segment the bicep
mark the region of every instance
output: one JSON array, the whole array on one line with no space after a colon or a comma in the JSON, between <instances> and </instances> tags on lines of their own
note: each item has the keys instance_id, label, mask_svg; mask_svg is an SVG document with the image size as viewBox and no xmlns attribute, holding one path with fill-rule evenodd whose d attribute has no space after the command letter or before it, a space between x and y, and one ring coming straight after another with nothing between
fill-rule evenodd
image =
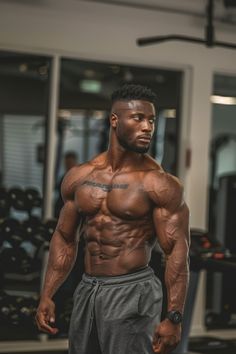
<instances>
[{"instance_id":1,"label":"bicep","mask_svg":"<svg viewBox=\"0 0 236 354\"><path fill-rule=\"evenodd\" d=\"M176 210L170 211L166 208L158 208L158 207L154 209L153 218L154 223L157 236L161 247L166 255L171 254L174 248L178 252L184 251L185 252L187 251L189 243L189 210L185 203L182 203Z\"/></svg>"},{"instance_id":2,"label":"bicep","mask_svg":"<svg viewBox=\"0 0 236 354\"><path fill-rule=\"evenodd\" d=\"M65 200L64 206L61 210L58 221L57 225L56 230L62 237L66 242L74 242L76 239L76 235L77 229L81 219L75 204L74 200Z\"/></svg>"},{"instance_id":3,"label":"bicep","mask_svg":"<svg viewBox=\"0 0 236 354\"><path fill-rule=\"evenodd\" d=\"M72 167L67 173L64 177L61 184L61 194L64 204L60 212L60 213L57 225L56 230L60 235L65 242L74 242L76 239L77 229L80 223L81 219L77 208L75 202L74 198L75 190L77 184L80 177L76 167Z\"/></svg>"}]
</instances>

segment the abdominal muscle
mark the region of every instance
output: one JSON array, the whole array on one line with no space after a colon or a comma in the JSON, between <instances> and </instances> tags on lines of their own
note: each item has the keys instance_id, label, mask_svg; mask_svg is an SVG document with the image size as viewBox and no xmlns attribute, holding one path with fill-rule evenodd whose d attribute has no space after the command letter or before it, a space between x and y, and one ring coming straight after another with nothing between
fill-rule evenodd
<instances>
[{"instance_id":1,"label":"abdominal muscle","mask_svg":"<svg viewBox=\"0 0 236 354\"><path fill-rule=\"evenodd\" d=\"M145 218L142 220L136 220L124 221L100 215L100 216L88 219L85 228L85 232L84 236L86 244L85 251L85 272L90 275L95 276L112 276L130 273L144 267L149 263L151 255L151 251L156 239L150 218Z\"/></svg>"}]
</instances>

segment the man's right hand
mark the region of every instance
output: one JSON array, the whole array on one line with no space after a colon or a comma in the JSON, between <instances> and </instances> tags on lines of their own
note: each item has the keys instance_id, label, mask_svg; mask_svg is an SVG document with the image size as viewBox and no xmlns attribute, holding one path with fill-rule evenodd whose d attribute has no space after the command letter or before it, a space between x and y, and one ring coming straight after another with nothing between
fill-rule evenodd
<instances>
[{"instance_id":1,"label":"man's right hand","mask_svg":"<svg viewBox=\"0 0 236 354\"><path fill-rule=\"evenodd\" d=\"M38 307L35 319L39 330L43 331L43 332L51 334L55 334L58 332L58 328L54 328L55 320L55 305L53 301L49 298L42 298Z\"/></svg>"}]
</instances>

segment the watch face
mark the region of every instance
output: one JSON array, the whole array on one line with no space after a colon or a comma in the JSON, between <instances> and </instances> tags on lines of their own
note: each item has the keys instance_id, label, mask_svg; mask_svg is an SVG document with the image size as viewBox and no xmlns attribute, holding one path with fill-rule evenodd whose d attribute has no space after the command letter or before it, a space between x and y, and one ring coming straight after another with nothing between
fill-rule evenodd
<instances>
[{"instance_id":1,"label":"watch face","mask_svg":"<svg viewBox=\"0 0 236 354\"><path fill-rule=\"evenodd\" d=\"M178 324L182 322L182 314L178 311L170 311L167 316L167 318L171 320L173 323Z\"/></svg>"},{"instance_id":2,"label":"watch face","mask_svg":"<svg viewBox=\"0 0 236 354\"><path fill-rule=\"evenodd\" d=\"M176 312L175 312L173 316L173 320L175 323L179 323L180 322L182 317L180 313Z\"/></svg>"}]
</instances>

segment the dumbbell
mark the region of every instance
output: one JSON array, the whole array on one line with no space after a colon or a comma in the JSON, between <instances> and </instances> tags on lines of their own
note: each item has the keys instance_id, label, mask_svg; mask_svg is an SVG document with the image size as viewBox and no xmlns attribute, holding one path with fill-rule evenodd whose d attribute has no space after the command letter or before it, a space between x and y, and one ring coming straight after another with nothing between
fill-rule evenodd
<instances>
[{"instance_id":1,"label":"dumbbell","mask_svg":"<svg viewBox=\"0 0 236 354\"><path fill-rule=\"evenodd\" d=\"M26 200L24 191L19 187L12 187L14 188L10 188L8 193L10 202L12 207L17 210L24 211L26 208Z\"/></svg>"},{"instance_id":2,"label":"dumbbell","mask_svg":"<svg viewBox=\"0 0 236 354\"><path fill-rule=\"evenodd\" d=\"M23 237L22 228L20 223L18 220L11 218L6 218L2 223L0 227L2 238L10 243L10 244L13 248L15 247L19 247L20 245L23 241Z\"/></svg>"},{"instance_id":3,"label":"dumbbell","mask_svg":"<svg viewBox=\"0 0 236 354\"><path fill-rule=\"evenodd\" d=\"M14 247L18 247L20 246L22 242L27 241L37 244L37 241L34 241L35 235L36 234L38 233L42 226L40 219L34 216L32 216L27 219L21 223L17 220L13 218L8 218L4 220L0 226L1 233L3 238L9 242L14 249ZM44 231L45 235L46 235L46 231ZM43 238L42 240L43 243ZM45 239L46 236L44 238Z\"/></svg>"},{"instance_id":4,"label":"dumbbell","mask_svg":"<svg viewBox=\"0 0 236 354\"><path fill-rule=\"evenodd\" d=\"M2 235L5 241L7 241L11 247L7 247L2 250L0 260L3 270L7 272L12 273L28 274L32 267L32 260L24 248L21 247L22 243L25 241L24 234L21 223L17 220L9 218L2 223L1 228Z\"/></svg>"},{"instance_id":5,"label":"dumbbell","mask_svg":"<svg viewBox=\"0 0 236 354\"><path fill-rule=\"evenodd\" d=\"M1 233L4 240L8 242L11 248L3 248L1 255L1 260L2 268L10 273L27 274L31 272L39 269L41 260L39 260L38 255L41 248L47 241L48 236L47 231L45 227L37 217L32 216L26 220L21 223L17 220L9 218L4 221L1 226ZM33 248L28 244L31 244L35 247Z\"/></svg>"},{"instance_id":6,"label":"dumbbell","mask_svg":"<svg viewBox=\"0 0 236 354\"><path fill-rule=\"evenodd\" d=\"M28 328L35 325L34 317L36 312L38 301L38 297L31 297L15 296L9 295L2 291L0 293L0 322L12 326L17 326L21 325Z\"/></svg>"},{"instance_id":7,"label":"dumbbell","mask_svg":"<svg viewBox=\"0 0 236 354\"><path fill-rule=\"evenodd\" d=\"M26 327L28 327L36 324L34 319L36 312L38 304L38 297L19 297L14 301L16 301L16 305L18 310L19 322Z\"/></svg>"},{"instance_id":8,"label":"dumbbell","mask_svg":"<svg viewBox=\"0 0 236 354\"><path fill-rule=\"evenodd\" d=\"M10 202L12 207L17 210L31 212L32 208L41 206L42 200L39 193L40 192L33 188L26 188L24 191L22 188L18 187L14 187L10 189L8 193Z\"/></svg>"},{"instance_id":9,"label":"dumbbell","mask_svg":"<svg viewBox=\"0 0 236 354\"><path fill-rule=\"evenodd\" d=\"M41 222L39 218L34 216L30 216L30 217L22 222L22 227L24 235L25 240L31 241L32 238L36 232L41 226Z\"/></svg>"},{"instance_id":10,"label":"dumbbell","mask_svg":"<svg viewBox=\"0 0 236 354\"><path fill-rule=\"evenodd\" d=\"M14 297L7 294L3 292L1 292L0 295L0 319L1 323L4 323L4 325L18 326L19 324L19 315L17 306Z\"/></svg>"},{"instance_id":11,"label":"dumbbell","mask_svg":"<svg viewBox=\"0 0 236 354\"><path fill-rule=\"evenodd\" d=\"M31 243L35 248L34 259L36 259L43 245L47 243L48 241L48 237L44 224L36 217L31 216L31 217L23 222L22 225L25 241L27 241Z\"/></svg>"},{"instance_id":12,"label":"dumbbell","mask_svg":"<svg viewBox=\"0 0 236 354\"><path fill-rule=\"evenodd\" d=\"M32 260L31 258L26 251L22 247L18 247L17 249L10 248L6 248L2 250L1 254L1 258L0 260L2 268L5 273L25 274L28 274L33 271L32 266Z\"/></svg>"},{"instance_id":13,"label":"dumbbell","mask_svg":"<svg viewBox=\"0 0 236 354\"><path fill-rule=\"evenodd\" d=\"M40 196L39 191L33 188L29 188L25 189L25 201L27 210L31 210L34 207L41 207L42 203L42 198Z\"/></svg>"}]
</instances>

